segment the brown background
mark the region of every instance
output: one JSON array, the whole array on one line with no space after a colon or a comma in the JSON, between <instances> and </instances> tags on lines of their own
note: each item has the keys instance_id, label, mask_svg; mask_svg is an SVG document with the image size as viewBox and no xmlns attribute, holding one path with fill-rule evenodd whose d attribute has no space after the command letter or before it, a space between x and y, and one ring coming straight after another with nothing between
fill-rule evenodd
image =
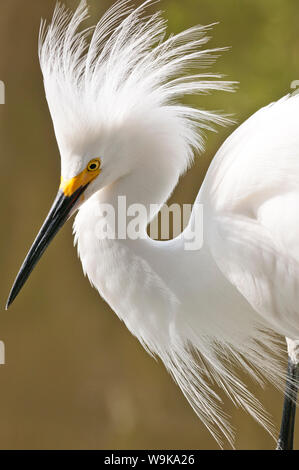
<instances>
[{"instance_id":1,"label":"brown background","mask_svg":"<svg viewBox=\"0 0 299 470\"><path fill-rule=\"evenodd\" d=\"M81 449L186 448L213 449L218 447L189 406L161 364L152 360L83 277L73 246L70 222L61 232L36 269L22 293L8 313L3 307L15 275L57 191L60 165L58 152L44 95L37 55L37 40L40 18L49 18L54 8L55 0L0 0L0 79L6 83L6 105L0 106L1 226L0 340L5 341L7 366L0 366L0 449ZM295 0L164 0L160 5L169 21L169 31L177 32L198 23L206 24L220 20L213 32L212 46L232 46L231 51L224 54L213 69L227 74L228 78L240 82L239 91L233 95L222 93L203 98L187 98L194 104L231 113L241 122L257 109L289 92L291 80L299 79L299 3ZM232 130L220 129L219 134L209 135L206 154L197 160L195 166L182 180L172 200L187 203L193 202L209 162L224 139ZM236 447L243 449L273 448L274 442L251 418L225 400L225 407L231 415L236 432ZM272 414L278 426L283 398L269 386L256 392ZM112 4L111 0L90 0L92 19L96 20L102 11ZM299 445L299 428L297 424L297 449ZM69 7L78 3L67 1Z\"/></svg>"}]
</instances>

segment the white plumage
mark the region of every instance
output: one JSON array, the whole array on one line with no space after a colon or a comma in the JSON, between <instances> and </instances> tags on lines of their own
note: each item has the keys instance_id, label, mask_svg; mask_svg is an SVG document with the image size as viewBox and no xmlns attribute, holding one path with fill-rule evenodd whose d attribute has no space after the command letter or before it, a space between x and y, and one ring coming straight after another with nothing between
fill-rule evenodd
<instances>
[{"instance_id":1,"label":"white plumage","mask_svg":"<svg viewBox=\"0 0 299 470\"><path fill-rule=\"evenodd\" d=\"M187 93L203 93L213 90L231 90L233 85L212 74L198 74L198 69L211 63L217 51L198 49L207 43L205 27L194 27L176 36L165 39L165 23L159 14L143 19L144 8L151 0L132 12L126 1L120 1L108 11L93 31L77 32L87 13L84 1L73 16L58 4L50 27L41 29L39 53L47 97L61 154L63 180L68 180L81 173L92 158L101 157L102 172L87 188L74 225L75 237L84 271L101 295L148 351L161 358L193 408L221 445L223 434L233 446L233 435L220 399L213 389L213 382L222 387L235 403L243 407L272 434L272 426L262 407L234 372L238 364L262 385L265 377L280 388L283 375L280 362L282 349L272 332L291 338L289 350L295 363L298 359L295 339L299 338L299 250L299 189L299 136L298 132L299 96L287 97L257 112L234 132L222 146L213 160L197 198L204 206L204 245L200 251L185 251L182 237L166 242L154 241L147 237L141 240L98 240L97 225L102 216L99 209L104 202L116 207L119 195L127 196L127 204L143 203L149 213L141 222L143 233L156 212L150 210L150 204L162 205L169 197L183 172L189 167L195 152L203 150L203 131L227 123L226 117L180 104L178 98ZM194 214L185 233L193 228Z\"/></svg>"}]
</instances>

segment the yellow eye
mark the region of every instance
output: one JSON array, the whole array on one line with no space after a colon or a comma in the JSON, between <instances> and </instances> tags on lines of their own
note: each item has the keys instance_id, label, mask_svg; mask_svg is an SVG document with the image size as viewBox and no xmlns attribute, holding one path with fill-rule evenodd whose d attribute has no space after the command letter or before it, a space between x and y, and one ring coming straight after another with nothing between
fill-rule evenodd
<instances>
[{"instance_id":1,"label":"yellow eye","mask_svg":"<svg viewBox=\"0 0 299 470\"><path fill-rule=\"evenodd\" d=\"M87 170L90 172L94 172L100 169L101 165L101 163L100 159L94 159L90 161L87 167Z\"/></svg>"}]
</instances>

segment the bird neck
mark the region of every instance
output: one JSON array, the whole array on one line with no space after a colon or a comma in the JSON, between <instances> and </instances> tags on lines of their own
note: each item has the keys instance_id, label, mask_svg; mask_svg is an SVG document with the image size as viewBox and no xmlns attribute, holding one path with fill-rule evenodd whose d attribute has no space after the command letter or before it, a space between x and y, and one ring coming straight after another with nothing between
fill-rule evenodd
<instances>
[{"instance_id":1,"label":"bird neck","mask_svg":"<svg viewBox=\"0 0 299 470\"><path fill-rule=\"evenodd\" d=\"M164 171L155 171L150 167L144 165L131 174L126 176L95 194L81 207L75 221L74 230L79 254L84 270L91 282L120 318L124 321L131 332L141 340L151 345L152 350L157 350L159 341L163 335L168 334L168 310L172 312L177 304L175 296L167 286L166 280L168 273L160 273L159 268L154 262L159 260L156 248L149 239L133 239L128 236L130 217L126 217L128 231L124 234L123 226L120 234L118 225L124 214L119 211L119 197L125 198L127 211L132 216L137 206L143 207L138 217L139 229L145 233L148 223L168 197L177 182L178 176ZM116 233L115 237L101 238L100 230L106 225L101 219L112 209L116 216L116 226L112 218L109 233ZM155 313L153 316L151 300L155 292ZM109 217L105 218L109 225ZM155 333L159 330L159 338ZM139 322L140 314L142 318Z\"/></svg>"},{"instance_id":2,"label":"bird neck","mask_svg":"<svg viewBox=\"0 0 299 470\"><path fill-rule=\"evenodd\" d=\"M154 165L151 160L150 164L143 164L138 167L132 172L116 181L116 182L100 191L95 196L99 207L112 207L116 215L115 220L116 228L124 219L124 210L127 215L126 219L128 224L132 218L138 216L138 224L142 232L146 231L148 224L157 214L160 210L162 205L167 201L175 187L179 178L179 174L177 170L173 170L166 168L164 162Z\"/></svg>"}]
</instances>

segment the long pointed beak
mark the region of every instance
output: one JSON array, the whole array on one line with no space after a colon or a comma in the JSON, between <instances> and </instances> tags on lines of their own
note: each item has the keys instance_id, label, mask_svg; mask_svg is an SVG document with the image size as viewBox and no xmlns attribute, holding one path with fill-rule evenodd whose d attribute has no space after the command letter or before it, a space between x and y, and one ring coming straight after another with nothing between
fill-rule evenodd
<instances>
[{"instance_id":1,"label":"long pointed beak","mask_svg":"<svg viewBox=\"0 0 299 470\"><path fill-rule=\"evenodd\" d=\"M66 195L64 191L60 189L49 213L28 254L18 274L11 291L7 302L6 309L11 305L25 283L33 269L52 240L73 212L78 201L89 184L86 184L73 191L71 195Z\"/></svg>"}]
</instances>

